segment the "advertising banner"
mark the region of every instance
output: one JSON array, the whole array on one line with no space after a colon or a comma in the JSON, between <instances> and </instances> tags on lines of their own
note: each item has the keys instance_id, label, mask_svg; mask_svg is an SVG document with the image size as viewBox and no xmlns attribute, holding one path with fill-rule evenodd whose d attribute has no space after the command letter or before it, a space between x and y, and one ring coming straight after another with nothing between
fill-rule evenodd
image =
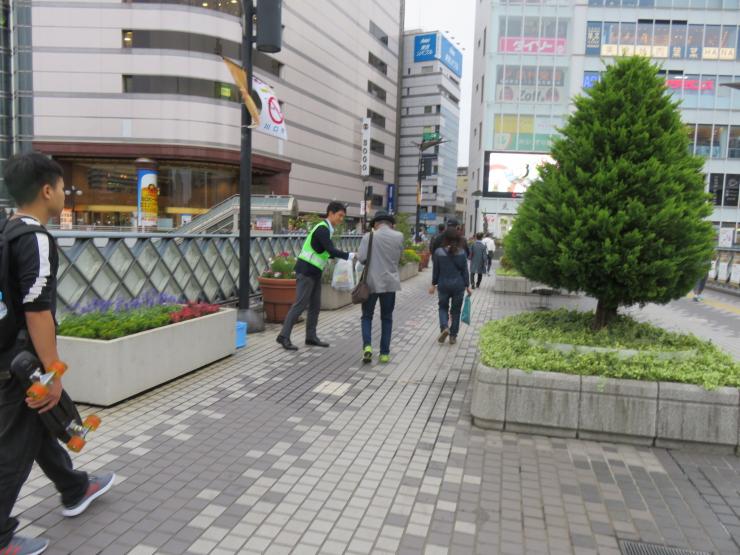
<instances>
[{"instance_id":1,"label":"advertising banner","mask_svg":"<svg viewBox=\"0 0 740 555\"><path fill-rule=\"evenodd\" d=\"M529 54L548 54L565 55L567 48L567 40L563 38L542 38L520 37L501 37L499 40L499 52Z\"/></svg>"},{"instance_id":2,"label":"advertising banner","mask_svg":"<svg viewBox=\"0 0 740 555\"><path fill-rule=\"evenodd\" d=\"M519 153L487 151L484 178L484 195L489 196L517 198L522 196L533 182L538 179L541 166L546 163L553 163L554 161L548 154L540 153Z\"/></svg>"},{"instance_id":3,"label":"advertising banner","mask_svg":"<svg viewBox=\"0 0 740 555\"><path fill-rule=\"evenodd\" d=\"M733 246L735 229L731 228L721 228L719 231L719 246L724 248ZM727 267L727 263L720 263L720 277L726 275ZM723 269L722 264L725 264Z\"/></svg>"},{"instance_id":4,"label":"advertising banner","mask_svg":"<svg viewBox=\"0 0 740 555\"><path fill-rule=\"evenodd\" d=\"M153 227L157 226L158 209L158 200L157 171L150 169L138 169L137 174L138 203L137 210L137 222L139 227Z\"/></svg>"},{"instance_id":5,"label":"advertising banner","mask_svg":"<svg viewBox=\"0 0 740 555\"><path fill-rule=\"evenodd\" d=\"M414 37L414 62L431 61L435 59L437 50L436 43L437 36L435 32L430 34L418 35Z\"/></svg>"}]
</instances>

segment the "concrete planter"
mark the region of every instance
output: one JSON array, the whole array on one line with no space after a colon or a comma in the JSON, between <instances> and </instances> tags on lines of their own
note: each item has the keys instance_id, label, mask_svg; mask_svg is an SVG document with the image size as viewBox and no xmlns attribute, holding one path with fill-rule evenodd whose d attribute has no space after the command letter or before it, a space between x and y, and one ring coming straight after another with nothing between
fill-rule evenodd
<instances>
[{"instance_id":1,"label":"concrete planter","mask_svg":"<svg viewBox=\"0 0 740 555\"><path fill-rule=\"evenodd\" d=\"M680 447L688 443L732 450L738 445L738 418L740 398L737 388L719 388L710 392L696 385L672 383L660 383L657 424L657 436L656 445L660 447L673 448Z\"/></svg>"},{"instance_id":2,"label":"concrete planter","mask_svg":"<svg viewBox=\"0 0 740 555\"><path fill-rule=\"evenodd\" d=\"M333 288L328 284L322 283L321 300L321 310L335 310L351 304L351 292L347 291L339 291Z\"/></svg>"},{"instance_id":3,"label":"concrete planter","mask_svg":"<svg viewBox=\"0 0 740 555\"><path fill-rule=\"evenodd\" d=\"M409 263L400 267L399 271L400 273L400 280L405 281L419 274L419 268L418 263Z\"/></svg>"},{"instance_id":4,"label":"concrete planter","mask_svg":"<svg viewBox=\"0 0 740 555\"><path fill-rule=\"evenodd\" d=\"M526 295L530 294L533 287L545 287L541 283L530 280L524 277L517 277L496 275L494 283L494 292L500 293Z\"/></svg>"},{"instance_id":5,"label":"concrete planter","mask_svg":"<svg viewBox=\"0 0 740 555\"><path fill-rule=\"evenodd\" d=\"M737 388L722 388L712 391L693 385L664 382L646 382L545 372L526 372L510 369L494 369L479 363L474 376L471 409L474 424L482 428L538 434L559 437L576 437L584 439L670 448L695 447L723 452L737 450L740 445L740 394Z\"/></svg>"},{"instance_id":6,"label":"concrete planter","mask_svg":"<svg viewBox=\"0 0 740 555\"><path fill-rule=\"evenodd\" d=\"M103 406L109 406L160 385L232 354L235 350L236 310L225 309L214 314L109 341L62 337L57 338L60 357L71 367L64 377L65 388L75 402Z\"/></svg>"}]
</instances>

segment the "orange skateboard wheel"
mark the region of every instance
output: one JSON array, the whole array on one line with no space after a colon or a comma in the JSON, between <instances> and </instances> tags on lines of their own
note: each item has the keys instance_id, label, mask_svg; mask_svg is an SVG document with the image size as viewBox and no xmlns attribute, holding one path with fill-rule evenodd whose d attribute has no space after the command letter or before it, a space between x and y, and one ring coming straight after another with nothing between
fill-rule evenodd
<instances>
[{"instance_id":1,"label":"orange skateboard wheel","mask_svg":"<svg viewBox=\"0 0 740 555\"><path fill-rule=\"evenodd\" d=\"M68 367L64 362L58 361L54 361L48 369L48 372L54 373L57 377L61 377L67 371Z\"/></svg>"},{"instance_id":2,"label":"orange skateboard wheel","mask_svg":"<svg viewBox=\"0 0 740 555\"><path fill-rule=\"evenodd\" d=\"M92 431L94 431L101 425L101 420L99 416L95 415L90 415L85 418L83 425L88 428Z\"/></svg>"},{"instance_id":3,"label":"orange skateboard wheel","mask_svg":"<svg viewBox=\"0 0 740 555\"><path fill-rule=\"evenodd\" d=\"M34 383L28 388L27 393L28 396L33 399L38 400L42 399L48 395L49 391L48 387L38 382Z\"/></svg>"},{"instance_id":4,"label":"orange skateboard wheel","mask_svg":"<svg viewBox=\"0 0 740 555\"><path fill-rule=\"evenodd\" d=\"M67 446L71 451L76 452L80 452L86 444L86 440L78 436L74 436L68 441Z\"/></svg>"}]
</instances>

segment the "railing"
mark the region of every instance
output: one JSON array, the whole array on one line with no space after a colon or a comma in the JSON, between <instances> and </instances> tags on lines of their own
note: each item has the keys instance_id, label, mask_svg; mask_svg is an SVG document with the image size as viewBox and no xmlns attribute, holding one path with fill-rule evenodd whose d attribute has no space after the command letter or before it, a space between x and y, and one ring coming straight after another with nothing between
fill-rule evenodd
<instances>
[{"instance_id":1,"label":"railing","mask_svg":"<svg viewBox=\"0 0 740 555\"><path fill-rule=\"evenodd\" d=\"M184 301L224 302L236 299L239 279L239 244L237 235L204 235L161 233L142 234L53 231L59 246L58 298L60 312L68 312L95 300L131 299L150 291L170 294ZM258 294L258 277L268 266L269 260L278 253L285 252L295 255L299 253L305 236L272 235L252 237L250 248L250 294ZM342 250L354 252L359 248L360 236L344 236L335 238L335 245Z\"/></svg>"}]
</instances>

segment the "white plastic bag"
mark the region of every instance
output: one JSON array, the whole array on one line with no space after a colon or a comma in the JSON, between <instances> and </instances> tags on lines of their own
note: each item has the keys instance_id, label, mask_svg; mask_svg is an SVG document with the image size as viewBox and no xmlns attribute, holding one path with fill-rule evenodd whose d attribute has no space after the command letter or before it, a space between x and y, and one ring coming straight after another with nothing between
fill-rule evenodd
<instances>
[{"instance_id":1,"label":"white plastic bag","mask_svg":"<svg viewBox=\"0 0 740 555\"><path fill-rule=\"evenodd\" d=\"M355 280L352 261L339 259L336 263L332 278L332 288L342 291L352 291L355 286Z\"/></svg>"}]
</instances>

